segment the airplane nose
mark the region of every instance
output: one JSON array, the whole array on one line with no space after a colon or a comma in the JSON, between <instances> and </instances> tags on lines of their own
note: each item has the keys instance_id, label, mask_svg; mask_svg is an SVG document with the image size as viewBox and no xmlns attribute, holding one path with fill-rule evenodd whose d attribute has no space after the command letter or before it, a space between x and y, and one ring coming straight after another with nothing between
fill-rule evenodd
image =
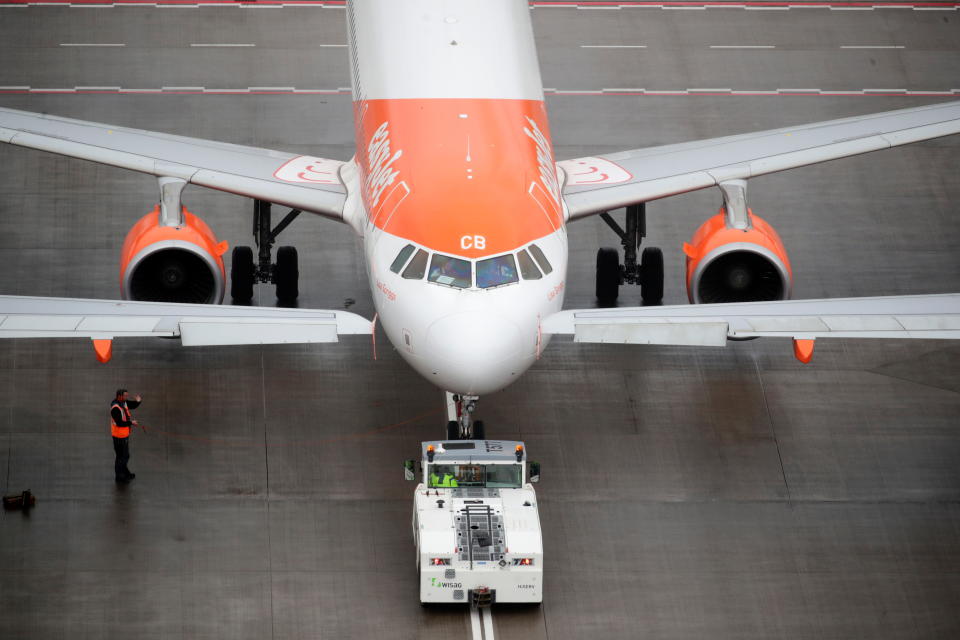
<instances>
[{"instance_id":1,"label":"airplane nose","mask_svg":"<svg viewBox=\"0 0 960 640\"><path fill-rule=\"evenodd\" d=\"M518 327L509 320L492 314L463 312L440 318L430 326L426 338L427 347L435 364L437 383L448 390L468 394L481 395L495 391L510 383L519 372L515 364L523 355L522 341Z\"/></svg>"}]
</instances>

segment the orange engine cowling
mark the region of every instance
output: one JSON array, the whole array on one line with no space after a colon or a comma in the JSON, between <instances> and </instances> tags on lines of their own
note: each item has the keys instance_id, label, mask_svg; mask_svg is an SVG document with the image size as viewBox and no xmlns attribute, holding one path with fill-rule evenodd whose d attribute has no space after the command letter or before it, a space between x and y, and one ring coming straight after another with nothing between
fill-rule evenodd
<instances>
[{"instance_id":1,"label":"orange engine cowling","mask_svg":"<svg viewBox=\"0 0 960 640\"><path fill-rule=\"evenodd\" d=\"M792 288L792 272L786 251L779 236L770 224L748 211L750 225L746 230L727 227L725 211L722 207L719 213L705 222L695 233L690 243L683 246L686 257L686 278L689 301L694 304L778 300L789 299Z\"/></svg>"},{"instance_id":2,"label":"orange engine cowling","mask_svg":"<svg viewBox=\"0 0 960 640\"><path fill-rule=\"evenodd\" d=\"M198 217L183 208L185 224L175 227L159 225L161 206L157 205L154 210L139 220L127 234L121 253L120 283L123 299L130 300L189 303L221 303L225 290L225 271L222 256L227 251L227 243L217 241L211 229Z\"/></svg>"}]
</instances>

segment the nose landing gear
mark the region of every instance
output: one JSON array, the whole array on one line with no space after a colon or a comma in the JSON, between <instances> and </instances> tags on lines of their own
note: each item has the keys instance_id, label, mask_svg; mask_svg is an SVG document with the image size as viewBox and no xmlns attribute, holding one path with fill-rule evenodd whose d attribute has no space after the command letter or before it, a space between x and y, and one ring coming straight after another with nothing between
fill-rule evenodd
<instances>
[{"instance_id":1,"label":"nose landing gear","mask_svg":"<svg viewBox=\"0 0 960 640\"><path fill-rule=\"evenodd\" d=\"M485 429L483 421L472 419L479 396L463 396L447 392L445 396L448 420L446 430L446 440L453 440L463 439L468 440L485 440Z\"/></svg>"}]
</instances>

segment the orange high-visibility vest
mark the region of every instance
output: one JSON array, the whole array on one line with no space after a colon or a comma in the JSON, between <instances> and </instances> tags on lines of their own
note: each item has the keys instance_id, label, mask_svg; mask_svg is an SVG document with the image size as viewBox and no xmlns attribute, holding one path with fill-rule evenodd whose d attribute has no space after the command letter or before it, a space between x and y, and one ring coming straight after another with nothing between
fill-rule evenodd
<instances>
[{"instance_id":1,"label":"orange high-visibility vest","mask_svg":"<svg viewBox=\"0 0 960 640\"><path fill-rule=\"evenodd\" d=\"M132 418L129 409L124 405L116 401L111 404L110 413L110 419L111 433L113 437L124 438L129 437L130 431L130 427L118 426L113 419L112 410L115 406L120 408L122 416L127 422Z\"/></svg>"}]
</instances>

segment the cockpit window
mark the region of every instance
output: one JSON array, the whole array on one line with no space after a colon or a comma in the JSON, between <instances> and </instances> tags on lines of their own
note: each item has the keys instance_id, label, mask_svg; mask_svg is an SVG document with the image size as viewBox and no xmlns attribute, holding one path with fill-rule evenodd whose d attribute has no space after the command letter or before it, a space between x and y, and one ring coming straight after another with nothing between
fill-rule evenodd
<instances>
[{"instance_id":1,"label":"cockpit window","mask_svg":"<svg viewBox=\"0 0 960 640\"><path fill-rule=\"evenodd\" d=\"M477 286L481 288L488 288L517 282L519 278L517 272L516 265L512 254L507 254L498 257L477 261Z\"/></svg>"},{"instance_id":2,"label":"cockpit window","mask_svg":"<svg viewBox=\"0 0 960 640\"><path fill-rule=\"evenodd\" d=\"M542 269L544 274L550 274L552 271L552 266L550 265L541 249L535 244L531 244L528 248L533 257Z\"/></svg>"},{"instance_id":3,"label":"cockpit window","mask_svg":"<svg viewBox=\"0 0 960 640\"><path fill-rule=\"evenodd\" d=\"M471 265L469 261L439 254L433 254L428 280L434 282L459 288L466 288L471 286Z\"/></svg>"},{"instance_id":4,"label":"cockpit window","mask_svg":"<svg viewBox=\"0 0 960 640\"><path fill-rule=\"evenodd\" d=\"M542 278L542 274L526 250L520 250L517 254L521 274L524 280L533 280Z\"/></svg>"},{"instance_id":5,"label":"cockpit window","mask_svg":"<svg viewBox=\"0 0 960 640\"><path fill-rule=\"evenodd\" d=\"M399 273L401 269L415 249L414 245L408 244L402 248L394 260L390 267L390 270L395 273Z\"/></svg>"},{"instance_id":6,"label":"cockpit window","mask_svg":"<svg viewBox=\"0 0 960 640\"><path fill-rule=\"evenodd\" d=\"M406 279L422 279L426 271L428 253L421 249L416 254L402 273L402 277Z\"/></svg>"}]
</instances>

